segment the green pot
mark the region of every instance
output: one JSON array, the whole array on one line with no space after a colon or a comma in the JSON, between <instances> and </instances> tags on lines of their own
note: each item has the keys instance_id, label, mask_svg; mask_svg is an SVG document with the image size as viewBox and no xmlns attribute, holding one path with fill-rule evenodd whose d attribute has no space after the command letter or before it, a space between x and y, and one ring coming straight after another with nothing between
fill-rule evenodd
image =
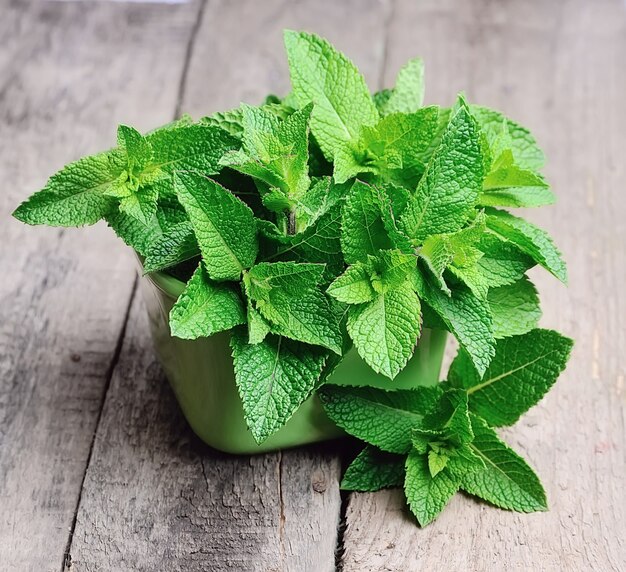
<instances>
[{"instance_id":1,"label":"green pot","mask_svg":"<svg viewBox=\"0 0 626 572\"><path fill-rule=\"evenodd\" d=\"M141 283L156 352L183 412L192 429L202 440L215 449L234 454L251 454L281 449L346 436L325 414L317 396L307 399L283 427L260 445L255 442L245 422L242 405L235 382L228 332L194 340L183 340L170 336L169 312L186 285L163 272L143 276ZM388 389L411 388L420 385L434 384L438 381L447 335L445 331L424 329L414 356L394 381L372 371L354 349L350 350L327 381L335 385L372 386Z\"/></svg>"}]
</instances>

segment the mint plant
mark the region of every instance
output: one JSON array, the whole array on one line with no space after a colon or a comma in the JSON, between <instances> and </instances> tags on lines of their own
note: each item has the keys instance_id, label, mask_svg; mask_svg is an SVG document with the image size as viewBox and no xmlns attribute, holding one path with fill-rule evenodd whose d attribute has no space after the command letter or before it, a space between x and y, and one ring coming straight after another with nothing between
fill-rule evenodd
<instances>
[{"instance_id":1,"label":"mint plant","mask_svg":"<svg viewBox=\"0 0 626 572\"><path fill-rule=\"evenodd\" d=\"M318 393L331 420L367 444L343 477L344 488L362 490L403 485L409 505L422 525L432 520L459 488L502 507L525 511L545 509L544 490L528 465L499 440L493 428L513 423L546 393L565 366L572 342L555 332L537 329L541 312L537 292L526 272L538 264L566 283L566 265L546 232L503 209L549 205L555 199L541 171L545 157L529 131L497 111L469 104L462 94L451 107L424 106L424 65L416 58L399 71L395 86L372 95L356 66L327 42L312 34L288 31L284 34L293 90L284 99L270 94L260 106L245 105L193 121L187 116L144 135L122 124L114 149L73 162L51 177L46 186L19 206L13 215L24 223L63 226L91 225L103 219L141 257L145 273L167 272L187 283L170 314L171 335L190 340L229 330L236 383L250 432L259 444L284 425L305 400ZM394 379L412 358L424 328L449 330L461 347L445 382L412 390L394 390ZM355 351L372 370L390 379L388 390L331 386L328 377L349 351Z\"/></svg>"}]
</instances>

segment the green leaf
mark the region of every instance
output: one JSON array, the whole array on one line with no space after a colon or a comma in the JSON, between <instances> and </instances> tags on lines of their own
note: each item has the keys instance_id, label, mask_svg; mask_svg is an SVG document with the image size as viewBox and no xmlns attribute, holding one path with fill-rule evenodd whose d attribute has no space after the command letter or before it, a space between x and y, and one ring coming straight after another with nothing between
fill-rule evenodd
<instances>
[{"instance_id":1,"label":"green leaf","mask_svg":"<svg viewBox=\"0 0 626 572\"><path fill-rule=\"evenodd\" d=\"M176 173L175 184L178 197L188 214L198 242L208 274L214 280L238 280L243 270L250 267L254 263L258 249L254 217L250 208L226 189L215 182L201 175L190 173Z\"/></svg>"},{"instance_id":2,"label":"green leaf","mask_svg":"<svg viewBox=\"0 0 626 572\"><path fill-rule=\"evenodd\" d=\"M297 223L297 231L302 232L317 222L323 216L329 212L341 201L342 201L347 190L346 186L337 184L332 181L330 177L324 177L314 181L309 190L302 196L295 199Z\"/></svg>"},{"instance_id":3,"label":"green leaf","mask_svg":"<svg viewBox=\"0 0 626 572\"><path fill-rule=\"evenodd\" d=\"M267 322L248 300L247 309L248 332L249 330L248 341L249 344L257 344L263 342L270 332L270 326Z\"/></svg>"},{"instance_id":4,"label":"green leaf","mask_svg":"<svg viewBox=\"0 0 626 572\"><path fill-rule=\"evenodd\" d=\"M162 236L162 229L159 225L156 216L148 225L114 208L114 209L104 217L107 223L124 242L142 256L146 256L151 245Z\"/></svg>"},{"instance_id":5,"label":"green leaf","mask_svg":"<svg viewBox=\"0 0 626 572\"><path fill-rule=\"evenodd\" d=\"M412 446L411 432L419 423L424 415L436 402L442 391L440 387L419 387L415 389L388 391L366 387L349 387L325 385L318 392L326 413L333 421L348 433L387 452L400 454L408 452Z\"/></svg>"},{"instance_id":6,"label":"green leaf","mask_svg":"<svg viewBox=\"0 0 626 572\"><path fill-rule=\"evenodd\" d=\"M485 206L520 207L539 207L556 203L556 197L549 188L536 186L537 187L510 187L481 193L479 197L478 204Z\"/></svg>"},{"instance_id":7,"label":"green leaf","mask_svg":"<svg viewBox=\"0 0 626 572\"><path fill-rule=\"evenodd\" d=\"M155 238L146 250L146 256L143 266L146 273L154 272L169 268L200 255L200 252L191 223L187 220L173 225L170 229L164 230L163 234Z\"/></svg>"},{"instance_id":8,"label":"green leaf","mask_svg":"<svg viewBox=\"0 0 626 572\"><path fill-rule=\"evenodd\" d=\"M427 238L419 251L419 256L424 261L434 277L439 288L449 296L450 291L443 275L446 270L450 271L469 287L473 294L482 299L486 296L489 284L488 279L483 276L480 267L476 264L484 254L475 246L484 234L485 230L485 214L480 211L470 225L454 233L438 235L433 235Z\"/></svg>"},{"instance_id":9,"label":"green leaf","mask_svg":"<svg viewBox=\"0 0 626 572\"><path fill-rule=\"evenodd\" d=\"M468 473L484 469L485 464L482 458L473 451L472 442L453 449L449 449L445 451L448 455L446 467L450 473L457 478L461 479ZM474 432L472 427L472 435L474 438ZM472 417L470 413L470 422Z\"/></svg>"},{"instance_id":10,"label":"green leaf","mask_svg":"<svg viewBox=\"0 0 626 572\"><path fill-rule=\"evenodd\" d=\"M513 243L523 252L531 257L564 283L567 283L567 269L560 253L547 233L524 219L516 217L507 212L491 208L486 209L487 217L487 226L500 237Z\"/></svg>"},{"instance_id":11,"label":"green leaf","mask_svg":"<svg viewBox=\"0 0 626 572\"><path fill-rule=\"evenodd\" d=\"M44 224L52 226L78 226L94 224L114 209L116 201L111 197L104 193L120 176L125 169L123 152L115 149L104 153L82 158L66 166L50 178L44 188L31 196L14 211L13 216L22 222L33 225Z\"/></svg>"},{"instance_id":12,"label":"green leaf","mask_svg":"<svg viewBox=\"0 0 626 572\"><path fill-rule=\"evenodd\" d=\"M416 58L409 61L399 72L396 81L395 87L390 91L388 96L384 102L380 107L381 115L387 115L398 112L409 113L415 112L422 107L424 95L424 64L421 58Z\"/></svg>"},{"instance_id":13,"label":"green leaf","mask_svg":"<svg viewBox=\"0 0 626 572\"><path fill-rule=\"evenodd\" d=\"M195 339L199 337L208 337L218 332L230 329L245 322L246 318L241 299L231 287L211 281L202 263L195 272L170 312L170 326L172 335L179 338L188 339Z\"/></svg>"},{"instance_id":14,"label":"green leaf","mask_svg":"<svg viewBox=\"0 0 626 572\"><path fill-rule=\"evenodd\" d=\"M140 171L146 167L152 159L153 155L152 149L149 142L134 128L123 125L119 125L117 136L119 146L125 149L128 159L129 166L131 171L136 169Z\"/></svg>"},{"instance_id":15,"label":"green leaf","mask_svg":"<svg viewBox=\"0 0 626 572\"><path fill-rule=\"evenodd\" d=\"M376 257L369 255L367 265L370 270L371 282L375 291L380 293L389 291L389 290L403 287L409 275L414 269L418 259L413 255L406 254L397 249L395 250L381 250Z\"/></svg>"},{"instance_id":16,"label":"green leaf","mask_svg":"<svg viewBox=\"0 0 626 572\"><path fill-rule=\"evenodd\" d=\"M429 157L428 151L438 125L439 111L436 106L431 106L410 114L395 113L380 120L374 127L364 126L357 141L349 143L336 152L334 177L337 182L341 183L361 173L375 173L382 176L384 180L395 180L401 184L405 184L413 188L423 173Z\"/></svg>"},{"instance_id":17,"label":"green leaf","mask_svg":"<svg viewBox=\"0 0 626 572\"><path fill-rule=\"evenodd\" d=\"M470 410L484 418L492 426L513 425L521 415L540 401L557 379L564 369L569 357L573 344L571 340L554 331L549 330L535 329L523 335L503 339L498 341L494 358L485 373L481 378L464 351L460 351L450 367L449 380L453 386L466 389L468 393Z\"/></svg>"},{"instance_id":18,"label":"green leaf","mask_svg":"<svg viewBox=\"0 0 626 572\"><path fill-rule=\"evenodd\" d=\"M370 279L370 272L366 264L358 262L351 266L329 286L327 293L337 299L338 301L350 304L358 304L368 302L374 299L376 292L373 288Z\"/></svg>"},{"instance_id":19,"label":"green leaf","mask_svg":"<svg viewBox=\"0 0 626 572\"><path fill-rule=\"evenodd\" d=\"M241 138L243 133L243 111L241 107L221 112L217 112L210 116L201 118L199 122L200 124L214 127L218 127L225 131L234 137Z\"/></svg>"},{"instance_id":20,"label":"green leaf","mask_svg":"<svg viewBox=\"0 0 626 572\"><path fill-rule=\"evenodd\" d=\"M419 251L419 256L424 262L431 273L439 289L449 295L451 292L444 279L443 274L452 262L454 254L451 246L445 235L434 235L427 238Z\"/></svg>"},{"instance_id":21,"label":"green leaf","mask_svg":"<svg viewBox=\"0 0 626 572\"><path fill-rule=\"evenodd\" d=\"M414 434L414 438L424 434L427 438L429 434L437 435L437 441L441 440L455 447L459 447L472 441L473 437L470 423L468 407L468 398L465 391L450 389L441 395L436 405L426 413Z\"/></svg>"},{"instance_id":22,"label":"green leaf","mask_svg":"<svg viewBox=\"0 0 626 572\"><path fill-rule=\"evenodd\" d=\"M341 244L346 262L350 264L360 261L366 261L368 255L376 256L380 250L392 247L386 232L378 203L374 196L374 191L371 186L357 180L351 187L342 210L342 225Z\"/></svg>"},{"instance_id":23,"label":"green leaf","mask_svg":"<svg viewBox=\"0 0 626 572\"><path fill-rule=\"evenodd\" d=\"M527 270L534 266L534 261L513 244L492 234L484 234L476 246L484 254L477 262L477 266L491 289L492 288L512 284L522 279Z\"/></svg>"},{"instance_id":24,"label":"green leaf","mask_svg":"<svg viewBox=\"0 0 626 572\"><path fill-rule=\"evenodd\" d=\"M527 129L507 118L497 111L481 106L471 105L470 109L472 114L476 119L490 146L494 148L504 128L506 130L513 155L515 163L521 168L535 171L541 169L545 161L545 157L534 138Z\"/></svg>"},{"instance_id":25,"label":"green leaf","mask_svg":"<svg viewBox=\"0 0 626 572\"><path fill-rule=\"evenodd\" d=\"M379 115L362 76L354 65L326 41L312 34L287 30L284 34L285 45L287 53L294 96L300 107L312 102L314 106L311 118L311 130L327 159L332 160L336 149L348 141L356 139L363 125L373 125L378 121Z\"/></svg>"},{"instance_id":26,"label":"green leaf","mask_svg":"<svg viewBox=\"0 0 626 572\"><path fill-rule=\"evenodd\" d=\"M553 204L556 200L548 185L543 178L533 171L522 169L516 165L512 164L502 167L490 173L483 182L483 191L479 197L479 204L486 206L525 207L536 207Z\"/></svg>"},{"instance_id":27,"label":"green leaf","mask_svg":"<svg viewBox=\"0 0 626 572\"><path fill-rule=\"evenodd\" d=\"M119 209L126 214L135 218L145 224L148 225L156 213L158 201L158 187L153 185L145 185L138 188L135 192L131 192L128 196L121 198L119 205Z\"/></svg>"},{"instance_id":28,"label":"green leaf","mask_svg":"<svg viewBox=\"0 0 626 572\"><path fill-rule=\"evenodd\" d=\"M405 281L403 285L378 294L374 300L357 306L350 306L348 313L348 332L360 356L373 370L392 379L403 369L414 351L421 328L420 303L409 282Z\"/></svg>"},{"instance_id":29,"label":"green leaf","mask_svg":"<svg viewBox=\"0 0 626 572\"><path fill-rule=\"evenodd\" d=\"M440 145L435 151L415 192L400 220L401 229L419 245L428 235L454 232L462 228L477 201L478 195L482 187L483 165L478 128L465 106L461 106L451 119L443 135Z\"/></svg>"},{"instance_id":30,"label":"green leaf","mask_svg":"<svg viewBox=\"0 0 626 572\"><path fill-rule=\"evenodd\" d=\"M492 317L487 302L478 298L467 289L460 287L454 289L449 297L427 280L421 284L420 295L444 322L450 331L457 339L462 347L466 349L480 374L485 372L495 352L495 341L493 335Z\"/></svg>"},{"instance_id":31,"label":"green leaf","mask_svg":"<svg viewBox=\"0 0 626 572\"><path fill-rule=\"evenodd\" d=\"M442 452L438 452L431 449L428 453L428 468L430 473L433 478L444 469L446 468L449 459L448 455Z\"/></svg>"},{"instance_id":32,"label":"green leaf","mask_svg":"<svg viewBox=\"0 0 626 572\"><path fill-rule=\"evenodd\" d=\"M346 490L353 490L365 492L374 492L386 488L401 487L404 482L405 469L403 457L381 451L371 446L366 446L348 467L341 481L341 489Z\"/></svg>"},{"instance_id":33,"label":"green leaf","mask_svg":"<svg viewBox=\"0 0 626 572\"><path fill-rule=\"evenodd\" d=\"M547 502L545 492L538 477L524 459L517 454L498 438L497 434L479 417L472 415L472 425L475 437L471 447L476 454L484 461L485 469L468 472L462 476L460 487L471 494L479 497L501 508L524 512L547 511Z\"/></svg>"},{"instance_id":34,"label":"green leaf","mask_svg":"<svg viewBox=\"0 0 626 572\"><path fill-rule=\"evenodd\" d=\"M412 450L406 460L406 474L404 488L406 497L409 507L421 526L425 526L436 518L459 488L458 479L444 469L439 472L433 477L430 472L427 456Z\"/></svg>"},{"instance_id":35,"label":"green leaf","mask_svg":"<svg viewBox=\"0 0 626 572\"><path fill-rule=\"evenodd\" d=\"M317 264L300 264L292 262L258 263L243 277L248 295L255 303L255 307L272 326L272 331L292 339L315 345L321 345L340 355L342 354L342 337L338 322L332 311L328 300L318 286L322 278L324 266Z\"/></svg>"},{"instance_id":36,"label":"green leaf","mask_svg":"<svg viewBox=\"0 0 626 572\"><path fill-rule=\"evenodd\" d=\"M301 404L311 395L322 372L327 356L327 351L291 341L281 337L270 336L258 344L248 344L244 333L234 333L231 339L236 382L242 402L246 421L257 443L261 443L285 424Z\"/></svg>"},{"instance_id":37,"label":"green leaf","mask_svg":"<svg viewBox=\"0 0 626 572\"><path fill-rule=\"evenodd\" d=\"M308 174L308 124L312 106L309 105L281 121L272 113L263 108L257 108L243 105L243 141L245 151L238 150L224 156L222 163L262 181L270 187L276 187L284 197L285 205L273 210L280 211L290 207L290 200L303 196L309 187L310 181Z\"/></svg>"},{"instance_id":38,"label":"green leaf","mask_svg":"<svg viewBox=\"0 0 626 572\"><path fill-rule=\"evenodd\" d=\"M164 173L169 175L183 171L193 171L207 175L218 174L221 168L220 161L223 155L229 151L240 147L237 139L218 127L197 124L195 125L185 125L156 131L146 136L153 152L152 168L157 169Z\"/></svg>"},{"instance_id":39,"label":"green leaf","mask_svg":"<svg viewBox=\"0 0 626 572\"><path fill-rule=\"evenodd\" d=\"M487 298L493 319L494 337L497 339L526 333L537 327L541 314L538 294L535 287L526 277L513 284L491 289L488 294Z\"/></svg>"}]
</instances>

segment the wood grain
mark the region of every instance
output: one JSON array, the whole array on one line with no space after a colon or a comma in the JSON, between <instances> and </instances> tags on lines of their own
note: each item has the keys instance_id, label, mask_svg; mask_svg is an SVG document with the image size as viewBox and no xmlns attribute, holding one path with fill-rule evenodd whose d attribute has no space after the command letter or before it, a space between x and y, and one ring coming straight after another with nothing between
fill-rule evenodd
<instances>
[{"instance_id":1,"label":"wood grain","mask_svg":"<svg viewBox=\"0 0 626 572\"><path fill-rule=\"evenodd\" d=\"M86 230L29 228L8 217L18 203L44 184L48 175L78 156L106 148L115 140L116 122L129 121L144 127L169 120L174 110L183 52L175 47L165 48L163 41L181 41L188 36L194 15L190 8L163 9L120 5L89 5L14 1L3 3L0 24L0 171L2 183L0 238L0 444L0 571L60 571L77 505L92 440L126 315L135 277L130 254L120 248L114 234L102 225Z\"/></svg>"},{"instance_id":2,"label":"wood grain","mask_svg":"<svg viewBox=\"0 0 626 572\"><path fill-rule=\"evenodd\" d=\"M343 564L344 572L390 570L581 570L623 570L626 566L626 537L624 389L625 305L621 292L626 276L625 258L626 116L621 108L626 86L626 9L618 0L549 2L513 0L505 2L481 1L462 3L443 0L415 2L400 0L396 5L391 26L386 83L392 83L397 68L409 57L421 54L426 59L427 101L449 104L462 88L471 100L497 107L532 128L548 155L547 175L560 199L554 208L524 213L554 235L570 266L570 289L566 289L542 272L533 272L541 290L544 313L543 326L558 329L577 339L573 359L553 392L511 429L503 433L504 438L530 460L546 484L551 510L547 514L519 515L498 510L458 495L435 523L419 530L403 508L402 494L397 491L353 495L348 505Z\"/></svg>"},{"instance_id":3,"label":"wood grain","mask_svg":"<svg viewBox=\"0 0 626 572\"><path fill-rule=\"evenodd\" d=\"M155 361L140 298L133 303L127 334L107 398L85 482L71 549L71 570L100 571L103 561L114 570L244 570L322 572L335 570L335 552L341 504L339 492L340 462L336 453L321 447L250 457L224 456L199 443L186 425ZM285 93L288 83L288 71L282 45L282 28L309 28L329 37L350 53L360 54L362 68L374 86L380 81L384 49L383 33L378 24L388 15L388 2L341 2L207 2L192 48L181 110L197 116L236 106L243 100L256 104L269 92ZM347 18L359 11L361 27L350 30L343 25Z\"/></svg>"}]
</instances>

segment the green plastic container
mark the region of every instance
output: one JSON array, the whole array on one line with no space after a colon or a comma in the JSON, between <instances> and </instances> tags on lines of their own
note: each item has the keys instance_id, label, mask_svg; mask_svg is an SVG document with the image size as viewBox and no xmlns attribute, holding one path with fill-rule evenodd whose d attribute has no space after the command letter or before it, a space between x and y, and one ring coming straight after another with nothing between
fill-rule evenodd
<instances>
[{"instance_id":1,"label":"green plastic container","mask_svg":"<svg viewBox=\"0 0 626 572\"><path fill-rule=\"evenodd\" d=\"M245 422L242 405L236 388L228 332L195 340L182 340L171 336L168 319L170 310L185 286L181 281L163 273L144 275L141 281L143 294L149 317L151 331L157 354L184 414L193 431L205 442L215 449L234 454L251 454L281 449L346 436L325 414L316 395L304 402L287 424L260 445L255 442ZM414 355L405 368L393 381L372 371L352 348L329 378L327 382L338 385L371 386L393 389L433 384L438 381L447 333L440 330L424 330Z\"/></svg>"}]
</instances>

